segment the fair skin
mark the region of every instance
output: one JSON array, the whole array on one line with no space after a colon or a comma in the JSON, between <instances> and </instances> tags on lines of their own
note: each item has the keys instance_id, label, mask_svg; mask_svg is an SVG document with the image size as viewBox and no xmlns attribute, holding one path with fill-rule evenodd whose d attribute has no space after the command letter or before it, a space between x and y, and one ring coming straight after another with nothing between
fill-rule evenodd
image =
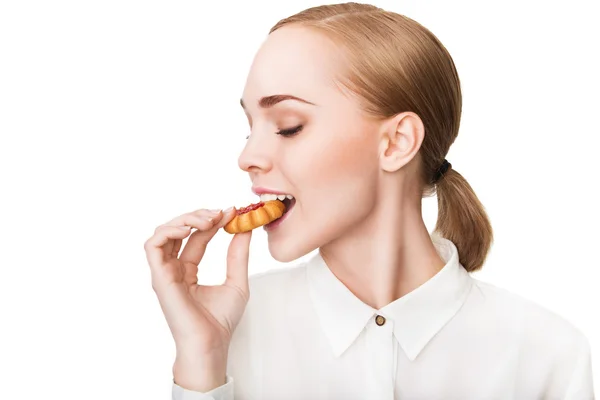
<instances>
[{"instance_id":1,"label":"fair skin","mask_svg":"<svg viewBox=\"0 0 600 400\"><path fill-rule=\"evenodd\" d=\"M363 302L378 309L418 287L438 272L445 265L436 252L422 217L419 183L416 179L417 155L425 133L421 120L414 113L403 113L385 120L376 120L362 113L356 100L332 84L336 66L333 60L336 49L319 35L303 28L285 27L271 34L254 59L242 98L252 132L239 159L240 168L248 172L253 185L277 190L291 194L296 198L296 203L290 214L278 228L268 232L269 250L274 258L283 262L291 261L317 248L334 274ZM291 94L314 104L307 104L294 100L286 100L264 109L257 105L261 97L275 94ZM303 129L290 138L275 134L277 130L293 128L301 124Z\"/></svg>"},{"instance_id":2,"label":"fair skin","mask_svg":"<svg viewBox=\"0 0 600 400\"><path fill-rule=\"evenodd\" d=\"M436 252L421 215L421 198L417 179L418 153L424 134L422 122L416 114L405 112L381 121L362 114L357 100L334 84L335 71L339 71L335 46L310 30L287 26L272 33L259 49L250 70L242 98L251 131L247 144L239 158L239 166L248 173L253 187L263 187L294 195L296 202L277 228L268 231L268 244L271 255L279 261L288 263L318 248L331 271L363 302L378 309L420 286L439 271L444 264ZM176 345L176 357L173 367L174 381L181 386L194 391L205 392L224 384L230 340L250 298L248 279L248 261L251 232L234 235L228 249L226 281L222 285L208 286L198 284L198 273L211 267L201 261L209 241L236 213L232 210L212 212L203 208L177 217L159 226L144 245L152 277L152 285ZM291 94L314 104L287 99L267 108L258 107L260 98L277 94ZM289 138L274 133L280 130L293 128L301 124L304 128Z\"/></svg>"}]
</instances>

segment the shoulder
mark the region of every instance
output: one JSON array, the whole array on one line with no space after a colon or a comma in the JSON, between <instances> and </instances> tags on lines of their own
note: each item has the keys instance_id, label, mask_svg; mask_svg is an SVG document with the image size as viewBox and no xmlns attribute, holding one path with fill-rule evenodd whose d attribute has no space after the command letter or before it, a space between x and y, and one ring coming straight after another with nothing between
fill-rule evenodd
<instances>
[{"instance_id":1,"label":"shoulder","mask_svg":"<svg viewBox=\"0 0 600 400\"><path fill-rule=\"evenodd\" d=\"M290 278L299 274L302 274L306 266L307 262L306 261L300 262L294 265L271 269L260 273L256 273L249 276L249 284L257 286L263 284L267 282L272 282L276 281L278 282L285 281Z\"/></svg>"},{"instance_id":2,"label":"shoulder","mask_svg":"<svg viewBox=\"0 0 600 400\"><path fill-rule=\"evenodd\" d=\"M476 298L480 310L486 313L493 313L492 317L498 325L502 326L501 330L506 332L510 331L518 335L523 344L533 346L533 348L545 351L559 353L564 349L565 353L563 356L567 357L576 349L584 350L589 347L588 339L578 326L559 313L531 299L501 287L473 278L474 285L471 295Z\"/></svg>"},{"instance_id":3,"label":"shoulder","mask_svg":"<svg viewBox=\"0 0 600 400\"><path fill-rule=\"evenodd\" d=\"M266 318L268 312L276 312L287 306L291 301L301 301L307 291L306 266L307 262L301 262L296 265L274 268L264 272L253 274L249 276L249 292L250 296L246 309L248 316L259 314L261 319Z\"/></svg>"},{"instance_id":4,"label":"shoulder","mask_svg":"<svg viewBox=\"0 0 600 400\"><path fill-rule=\"evenodd\" d=\"M251 296L256 295L259 297L273 294L278 291L285 291L303 283L306 271L306 262L302 262L295 265L272 269L264 272L253 274L249 276L249 287L251 294Z\"/></svg>"},{"instance_id":5,"label":"shoulder","mask_svg":"<svg viewBox=\"0 0 600 400\"><path fill-rule=\"evenodd\" d=\"M467 312L463 315L470 323L483 343L492 343L503 352L503 357L514 362L516 374L526 380L523 384L532 389L534 382L541 384L540 389L553 398L585 399L592 398L591 348L589 340L575 324L559 313L527 297L489 283L473 278L473 287L465 304Z\"/></svg>"},{"instance_id":6,"label":"shoulder","mask_svg":"<svg viewBox=\"0 0 600 400\"><path fill-rule=\"evenodd\" d=\"M235 331L234 340L248 340L259 332L262 338L272 334L268 328L280 325L282 319L290 318L290 307L297 307L297 303L303 303L306 298L306 263L302 262L297 265L271 269L267 271L255 274L249 275L249 298L238 326Z\"/></svg>"}]
</instances>

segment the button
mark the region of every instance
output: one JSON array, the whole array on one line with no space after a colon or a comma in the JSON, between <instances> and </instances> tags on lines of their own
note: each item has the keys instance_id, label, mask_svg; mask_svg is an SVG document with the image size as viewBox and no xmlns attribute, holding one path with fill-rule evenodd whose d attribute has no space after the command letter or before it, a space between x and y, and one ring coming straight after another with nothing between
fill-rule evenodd
<instances>
[{"instance_id":1,"label":"button","mask_svg":"<svg viewBox=\"0 0 600 400\"><path fill-rule=\"evenodd\" d=\"M380 326L384 325L386 321L385 317L381 316L382 315L377 315L375 321L378 326Z\"/></svg>"}]
</instances>

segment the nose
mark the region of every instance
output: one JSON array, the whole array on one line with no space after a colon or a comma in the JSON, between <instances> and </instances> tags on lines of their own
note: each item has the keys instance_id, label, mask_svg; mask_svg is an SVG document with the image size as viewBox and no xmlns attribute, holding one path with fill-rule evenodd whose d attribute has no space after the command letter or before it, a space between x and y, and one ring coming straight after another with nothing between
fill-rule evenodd
<instances>
[{"instance_id":1,"label":"nose","mask_svg":"<svg viewBox=\"0 0 600 400\"><path fill-rule=\"evenodd\" d=\"M238 164L241 169L249 173L261 171L264 172L269 171L272 167L272 160L269 143L263 138L261 139L260 134L251 134L248 139L247 142L238 159Z\"/></svg>"}]
</instances>

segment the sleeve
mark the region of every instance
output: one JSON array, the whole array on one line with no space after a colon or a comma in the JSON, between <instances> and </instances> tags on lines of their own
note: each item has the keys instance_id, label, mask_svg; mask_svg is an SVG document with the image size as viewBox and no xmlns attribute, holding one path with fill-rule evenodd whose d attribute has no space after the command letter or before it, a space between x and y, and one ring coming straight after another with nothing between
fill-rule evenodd
<instances>
[{"instance_id":1,"label":"sleeve","mask_svg":"<svg viewBox=\"0 0 600 400\"><path fill-rule=\"evenodd\" d=\"M591 351L589 341L584 339L579 347L578 351L570 379L563 399L566 400L595 400L592 370Z\"/></svg>"},{"instance_id":2,"label":"sleeve","mask_svg":"<svg viewBox=\"0 0 600 400\"><path fill-rule=\"evenodd\" d=\"M172 400L234 400L233 382L233 378L227 375L227 379L225 384L214 389L208 392L203 393L189 390L182 387L173 382L172 391Z\"/></svg>"}]
</instances>

